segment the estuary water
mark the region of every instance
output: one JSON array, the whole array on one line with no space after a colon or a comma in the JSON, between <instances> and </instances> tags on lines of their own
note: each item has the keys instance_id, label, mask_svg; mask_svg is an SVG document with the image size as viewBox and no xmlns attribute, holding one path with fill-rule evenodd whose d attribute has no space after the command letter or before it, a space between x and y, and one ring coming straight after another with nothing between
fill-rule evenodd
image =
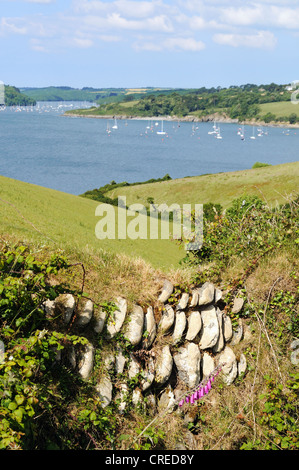
<instances>
[{"instance_id":1,"label":"estuary water","mask_svg":"<svg viewBox=\"0 0 299 470\"><path fill-rule=\"evenodd\" d=\"M91 189L98 188L113 180L117 182L139 182L154 178L160 178L167 174L174 178L248 169L257 161L272 164L277 164L298 161L299 149L299 129L244 126L244 130L237 124L215 123L216 127L220 127L218 134L213 134L213 123L197 123L154 120L114 120L73 117L63 116L65 110L91 106L90 103L62 102L39 102L36 107L16 108L7 108L0 111L0 174L7 177L77 195ZM164 134L156 134L163 127ZM244 139L240 136L244 131ZM112 129L116 123L117 129Z\"/></svg>"}]
</instances>

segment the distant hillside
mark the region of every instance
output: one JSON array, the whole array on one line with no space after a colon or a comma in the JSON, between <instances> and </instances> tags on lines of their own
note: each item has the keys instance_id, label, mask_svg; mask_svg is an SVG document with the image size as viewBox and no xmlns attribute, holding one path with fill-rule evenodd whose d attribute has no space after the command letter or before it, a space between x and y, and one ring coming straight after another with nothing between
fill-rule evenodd
<instances>
[{"instance_id":1,"label":"distant hillside","mask_svg":"<svg viewBox=\"0 0 299 470\"><path fill-rule=\"evenodd\" d=\"M106 105L106 104L113 103L133 98L148 93L148 92L155 93L157 89L151 88L102 88L84 87L81 89L74 88L67 86L48 86L50 87L38 88L25 87L21 89L23 93L37 101L88 101Z\"/></svg>"},{"instance_id":2,"label":"distant hillside","mask_svg":"<svg viewBox=\"0 0 299 470\"><path fill-rule=\"evenodd\" d=\"M7 85L5 85L5 105L8 106L22 106L35 105L36 103L35 99L32 98L25 95L17 88L13 86Z\"/></svg>"},{"instance_id":3,"label":"distant hillside","mask_svg":"<svg viewBox=\"0 0 299 470\"><path fill-rule=\"evenodd\" d=\"M99 106L88 111L84 110L74 111L78 115L98 116L117 115L135 117L169 116L179 118L203 119L216 113L226 118L242 121L255 120L267 122L277 119L277 115L269 115L268 111L262 108L267 104L286 104L291 105L291 90L286 85L272 84L266 85L259 85L249 84L225 88L219 87L191 89L162 89L158 90L144 89L138 95L134 89L118 94L118 99L108 103L98 101ZM285 122L295 123L299 121L299 117L287 107L286 114L278 116ZM67 113L73 114L74 110Z\"/></svg>"}]
</instances>

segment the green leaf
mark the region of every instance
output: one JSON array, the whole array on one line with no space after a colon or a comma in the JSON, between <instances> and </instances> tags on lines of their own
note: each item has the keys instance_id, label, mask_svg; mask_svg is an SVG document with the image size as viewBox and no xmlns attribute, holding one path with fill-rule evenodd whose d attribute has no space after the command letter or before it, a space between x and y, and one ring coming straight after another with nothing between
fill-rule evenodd
<instances>
[{"instance_id":1,"label":"green leaf","mask_svg":"<svg viewBox=\"0 0 299 470\"><path fill-rule=\"evenodd\" d=\"M97 418L97 416L95 412L93 410L90 415L90 419L93 421L95 421Z\"/></svg>"},{"instance_id":2,"label":"green leaf","mask_svg":"<svg viewBox=\"0 0 299 470\"><path fill-rule=\"evenodd\" d=\"M24 396L20 395L16 395L15 398L15 402L16 400L17 405L21 405L24 401Z\"/></svg>"},{"instance_id":3,"label":"green leaf","mask_svg":"<svg viewBox=\"0 0 299 470\"><path fill-rule=\"evenodd\" d=\"M13 401L9 403L8 408L8 409L12 411L16 410L16 409L18 405L14 402Z\"/></svg>"}]
</instances>

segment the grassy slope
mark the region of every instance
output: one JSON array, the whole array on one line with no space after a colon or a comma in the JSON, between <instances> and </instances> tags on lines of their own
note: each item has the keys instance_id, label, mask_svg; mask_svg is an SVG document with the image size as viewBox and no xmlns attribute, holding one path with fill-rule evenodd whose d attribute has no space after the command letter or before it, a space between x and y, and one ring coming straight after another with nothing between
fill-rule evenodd
<instances>
[{"instance_id":1,"label":"grassy slope","mask_svg":"<svg viewBox=\"0 0 299 470\"><path fill-rule=\"evenodd\" d=\"M255 194L264 199L271 205L285 202L285 197L289 195L292 191L298 190L299 174L299 162L298 162L241 171L207 175L172 180L163 182L118 188L106 194L112 198L121 195L126 196L128 205L135 202L146 204L149 196L154 198L156 204L166 203L168 204L177 203L181 205L189 203L209 203L207 202L220 203L225 209L229 206L232 200L245 194Z\"/></svg>"},{"instance_id":2,"label":"grassy slope","mask_svg":"<svg viewBox=\"0 0 299 470\"><path fill-rule=\"evenodd\" d=\"M2 233L8 233L18 237L25 241L37 241L73 251L97 252L107 250L113 253L122 253L130 256L142 258L156 267L168 270L172 267L179 267L179 262L184 256L184 250L169 240L153 240L147 239L127 240L98 240L95 235L95 226L100 219L94 215L98 202L7 178L0 176L0 229ZM120 194L126 196L128 205L134 202L142 203L148 206L147 199L150 195L156 203L178 204L215 202L221 203L224 208L228 207L232 200L245 194L256 194L273 204L285 202L285 197L298 189L299 173L299 162L242 171L186 178L157 183L120 188L109 195L115 197ZM127 222L133 219L127 218Z\"/></svg>"},{"instance_id":3,"label":"grassy slope","mask_svg":"<svg viewBox=\"0 0 299 470\"><path fill-rule=\"evenodd\" d=\"M261 109L261 114L263 115L269 112L270 112L277 116L277 117L288 116L293 113L299 116L299 106L294 104L290 101L284 102L286 101L281 101L283 102L279 102L267 103L259 105Z\"/></svg>"},{"instance_id":4,"label":"grassy slope","mask_svg":"<svg viewBox=\"0 0 299 470\"><path fill-rule=\"evenodd\" d=\"M95 226L100 219L95 216L95 210L98 205L96 201L37 186L0 176L0 232L11 234L25 241L38 241L42 243L51 244L71 251L82 250L98 252L102 249L135 257L142 257L145 261L150 262L153 266L167 269L172 266L177 267L180 259L184 256L184 251L170 240L98 240L95 235Z\"/></svg>"}]
</instances>

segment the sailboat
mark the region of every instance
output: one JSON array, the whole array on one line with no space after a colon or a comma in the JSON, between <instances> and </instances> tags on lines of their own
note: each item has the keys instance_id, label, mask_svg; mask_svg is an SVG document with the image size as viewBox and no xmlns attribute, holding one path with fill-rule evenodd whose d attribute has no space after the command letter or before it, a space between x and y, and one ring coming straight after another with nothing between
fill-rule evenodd
<instances>
[{"instance_id":1,"label":"sailboat","mask_svg":"<svg viewBox=\"0 0 299 470\"><path fill-rule=\"evenodd\" d=\"M114 126L113 124L112 129L118 129L118 127L117 122L115 117L114 122Z\"/></svg>"},{"instance_id":2,"label":"sailboat","mask_svg":"<svg viewBox=\"0 0 299 470\"><path fill-rule=\"evenodd\" d=\"M218 130L217 128L216 121L214 121L213 130L214 131L210 131L207 133L211 135L212 134L217 134Z\"/></svg>"},{"instance_id":3,"label":"sailboat","mask_svg":"<svg viewBox=\"0 0 299 470\"><path fill-rule=\"evenodd\" d=\"M163 129L163 121L162 119L161 126L161 130L156 132L158 133L156 134L161 135L165 135L166 133Z\"/></svg>"},{"instance_id":4,"label":"sailboat","mask_svg":"<svg viewBox=\"0 0 299 470\"><path fill-rule=\"evenodd\" d=\"M109 135L111 132L109 122L108 120L107 123L107 127L106 131Z\"/></svg>"},{"instance_id":5,"label":"sailboat","mask_svg":"<svg viewBox=\"0 0 299 470\"><path fill-rule=\"evenodd\" d=\"M256 140L254 133L254 125L253 128L253 133L251 137L250 138L254 140L255 138Z\"/></svg>"},{"instance_id":6,"label":"sailboat","mask_svg":"<svg viewBox=\"0 0 299 470\"><path fill-rule=\"evenodd\" d=\"M245 140L245 138L244 125L242 126L242 130L240 134L241 140Z\"/></svg>"},{"instance_id":7,"label":"sailboat","mask_svg":"<svg viewBox=\"0 0 299 470\"><path fill-rule=\"evenodd\" d=\"M219 126L216 132L217 133L216 138L218 139L222 139L222 137L220 131L220 126Z\"/></svg>"}]
</instances>

